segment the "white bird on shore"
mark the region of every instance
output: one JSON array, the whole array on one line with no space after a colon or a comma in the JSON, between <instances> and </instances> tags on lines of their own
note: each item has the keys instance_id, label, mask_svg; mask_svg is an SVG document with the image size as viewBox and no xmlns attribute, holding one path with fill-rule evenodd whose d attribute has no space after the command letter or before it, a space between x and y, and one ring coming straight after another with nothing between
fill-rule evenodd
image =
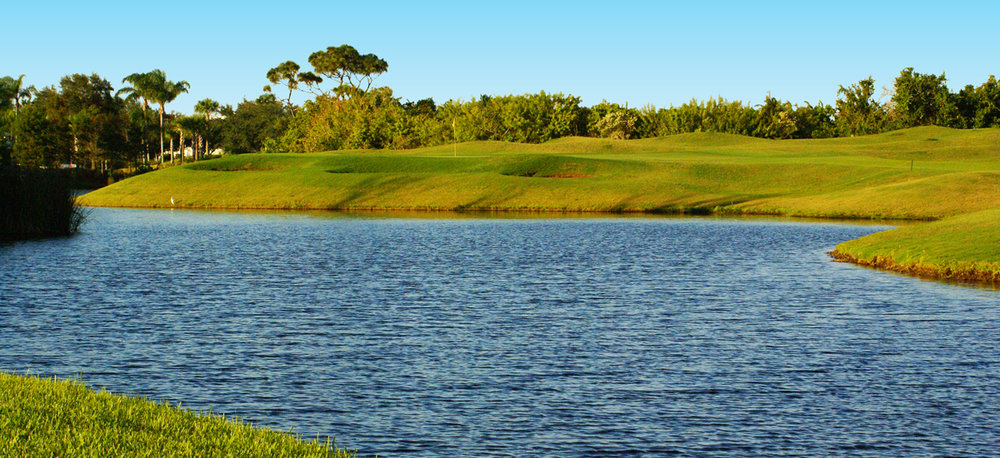
<instances>
[{"instance_id":1,"label":"white bird on shore","mask_svg":"<svg viewBox=\"0 0 1000 458\"><path fill-rule=\"evenodd\" d=\"M172 198L171 196L170 201L171 205L173 206L175 203L173 196Z\"/></svg>"}]
</instances>

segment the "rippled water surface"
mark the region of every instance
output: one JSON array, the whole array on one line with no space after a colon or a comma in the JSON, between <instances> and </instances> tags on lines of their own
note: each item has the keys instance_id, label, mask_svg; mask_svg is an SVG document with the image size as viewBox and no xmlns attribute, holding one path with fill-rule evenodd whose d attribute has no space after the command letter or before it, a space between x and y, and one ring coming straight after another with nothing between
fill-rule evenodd
<instances>
[{"instance_id":1,"label":"rippled water surface","mask_svg":"<svg viewBox=\"0 0 1000 458\"><path fill-rule=\"evenodd\" d=\"M90 385L244 417L255 423L310 436L327 435L365 455L453 455L730 454L883 455L916 454L977 455L996 453L1000 441L1000 292L931 282L831 262L825 253L836 244L883 228L867 226L702 219L472 219L433 220L329 217L325 216L95 209L83 233L75 237L0 246L0 370L80 378Z\"/></svg>"}]
</instances>

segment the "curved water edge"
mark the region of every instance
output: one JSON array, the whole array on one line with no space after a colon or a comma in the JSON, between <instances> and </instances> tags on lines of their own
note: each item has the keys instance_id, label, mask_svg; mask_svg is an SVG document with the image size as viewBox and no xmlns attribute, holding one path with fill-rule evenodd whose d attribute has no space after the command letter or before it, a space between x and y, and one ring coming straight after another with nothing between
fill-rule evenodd
<instances>
[{"instance_id":1,"label":"curved water edge","mask_svg":"<svg viewBox=\"0 0 1000 458\"><path fill-rule=\"evenodd\" d=\"M882 225L889 223L898 226L930 221L935 218L888 218L877 215L860 215L851 213L835 214L791 214L782 212L724 207L669 207L642 210L600 209L590 211L572 210L545 207L531 208L500 207L494 208L447 208L403 206L398 208L386 207L308 208L289 208L285 207L265 208L218 207L208 206L155 207L122 205L102 207L108 208L159 209L205 211L242 212L256 212L278 214L296 213L303 214L337 216L435 219L448 218L522 218L641 217L706 217L739 220L765 220L807 222L844 222L861 225ZM870 260L859 258L841 251L834 250L829 253L835 260L932 280L988 284L995 284L1000 273L979 272L974 268L957 271L938 269L932 267L897 264L883 257Z\"/></svg>"},{"instance_id":2,"label":"curved water edge","mask_svg":"<svg viewBox=\"0 0 1000 458\"><path fill-rule=\"evenodd\" d=\"M650 219L659 220L674 219L697 220L776 222L795 223L829 223L862 226L879 226L888 229L899 226L918 224L926 220L912 219L832 217L789 215L776 213L734 212L664 213L652 211L571 211L544 209L531 210L527 209L419 209L404 207L396 209L376 208L323 209L285 208L180 207L174 208L149 207L123 207L85 206L90 210L123 210L185 213L209 215L214 214L247 215L275 215L338 219L351 219L456 220L484 219L489 220L532 220L552 219L556 220L579 219L603 220L618 219Z\"/></svg>"},{"instance_id":3,"label":"curved water edge","mask_svg":"<svg viewBox=\"0 0 1000 458\"><path fill-rule=\"evenodd\" d=\"M468 209L403 207L397 208L371 207L353 207L341 209L277 208L183 207L178 208L136 207L134 209L278 214L302 214L323 217L356 217L422 219L473 219L480 218L505 219L640 218L708 218L717 220L806 222L825 223L829 222L859 225L871 225L886 226L884 230L938 220L934 218L889 218L878 216L861 216L849 214L813 215L725 208L725 209L699 207L686 208L681 207L652 210L599 210L587 211L544 208L524 209L502 207L493 209L473 208ZM990 271L981 269L971 263L957 268L918 264L898 263L889 256L875 256L870 259L855 256L845 251L835 249L827 253L836 261L897 273L929 280L990 287L1000 283L1000 271ZM134 208L130 207L90 207L95 208Z\"/></svg>"},{"instance_id":4,"label":"curved water edge","mask_svg":"<svg viewBox=\"0 0 1000 458\"><path fill-rule=\"evenodd\" d=\"M997 288L1000 284L1000 273L987 271L971 266L957 269L947 268L939 268L935 266L925 266L914 263L898 263L888 256L875 256L870 259L859 258L844 252L834 250L828 253L835 261L849 263L884 271L888 271L929 280L941 281L972 286L992 287Z\"/></svg>"},{"instance_id":5,"label":"curved water edge","mask_svg":"<svg viewBox=\"0 0 1000 458\"><path fill-rule=\"evenodd\" d=\"M607 454L780 454L988 454L1000 435L1000 364L993 343L1000 339L1000 301L994 292L890 275L829 261L828 247L884 227L692 218L457 219L449 220L319 217L315 215L95 209L90 224L75 238L13 244L0 249L0 369L80 378L91 385L240 417L271 428L332 437L349 448L382 455Z\"/></svg>"}]
</instances>

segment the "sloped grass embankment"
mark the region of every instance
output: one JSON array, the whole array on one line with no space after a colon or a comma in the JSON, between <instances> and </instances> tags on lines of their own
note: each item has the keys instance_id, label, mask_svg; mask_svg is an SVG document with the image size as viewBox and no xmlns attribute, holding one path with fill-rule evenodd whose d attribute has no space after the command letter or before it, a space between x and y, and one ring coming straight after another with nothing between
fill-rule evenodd
<instances>
[{"instance_id":1,"label":"sloped grass embankment","mask_svg":"<svg viewBox=\"0 0 1000 458\"><path fill-rule=\"evenodd\" d=\"M871 235L839 244L831 254L838 260L930 278L968 282L1000 283L1000 208L947 218L926 224L907 226Z\"/></svg>"}]
</instances>

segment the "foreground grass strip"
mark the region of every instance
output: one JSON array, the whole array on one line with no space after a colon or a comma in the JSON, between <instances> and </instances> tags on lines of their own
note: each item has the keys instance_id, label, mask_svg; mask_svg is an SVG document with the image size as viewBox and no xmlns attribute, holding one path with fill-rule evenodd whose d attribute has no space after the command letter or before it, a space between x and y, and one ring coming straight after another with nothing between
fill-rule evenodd
<instances>
[{"instance_id":1,"label":"foreground grass strip","mask_svg":"<svg viewBox=\"0 0 1000 458\"><path fill-rule=\"evenodd\" d=\"M839 244L831 255L840 260L927 278L1000 284L1000 209L994 209L949 218L925 224L904 227L871 235Z\"/></svg>"},{"instance_id":2,"label":"foreground grass strip","mask_svg":"<svg viewBox=\"0 0 1000 458\"><path fill-rule=\"evenodd\" d=\"M229 420L219 416L199 414L142 399L92 391L79 382L42 379L0 372L0 456L248 456L289 457L354 457L356 453L335 448L332 443L306 442L292 435L255 427L238 420Z\"/></svg>"}]
</instances>

